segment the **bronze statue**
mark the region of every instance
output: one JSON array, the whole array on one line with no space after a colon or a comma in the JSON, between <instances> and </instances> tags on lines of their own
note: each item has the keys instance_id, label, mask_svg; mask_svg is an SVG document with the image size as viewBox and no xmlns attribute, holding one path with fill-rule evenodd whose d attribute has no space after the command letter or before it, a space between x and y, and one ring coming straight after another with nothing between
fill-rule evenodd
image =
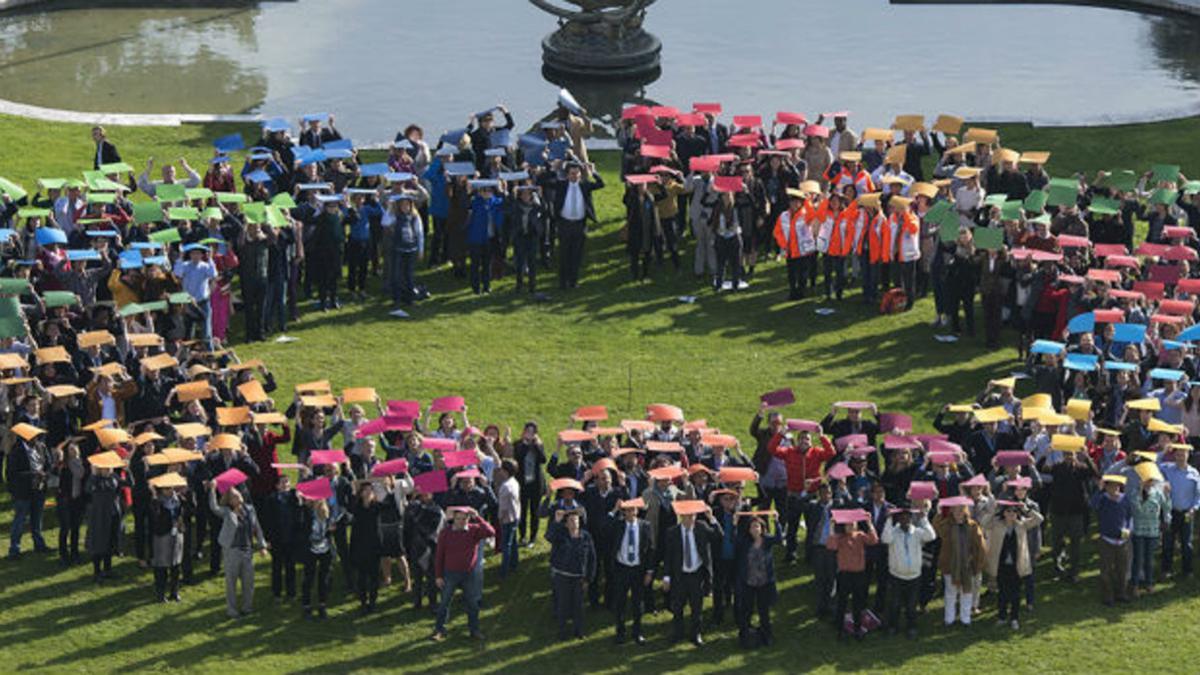
<instances>
[{"instance_id":1,"label":"bronze statue","mask_svg":"<svg viewBox=\"0 0 1200 675\"><path fill-rule=\"evenodd\" d=\"M641 76L658 69L661 42L642 28L646 9L657 0L560 0L579 9L561 6L549 0L529 0L533 5L559 18L559 29L543 39L544 61L548 69L577 77L606 78L623 78Z\"/></svg>"}]
</instances>

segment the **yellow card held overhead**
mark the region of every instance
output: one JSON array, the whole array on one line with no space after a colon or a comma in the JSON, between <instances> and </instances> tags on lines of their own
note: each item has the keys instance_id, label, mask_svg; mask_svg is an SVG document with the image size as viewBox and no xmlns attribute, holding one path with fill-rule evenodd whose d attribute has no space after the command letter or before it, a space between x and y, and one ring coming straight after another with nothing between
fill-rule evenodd
<instances>
[{"instance_id":1,"label":"yellow card held overhead","mask_svg":"<svg viewBox=\"0 0 1200 675\"><path fill-rule=\"evenodd\" d=\"M893 129L904 131L919 132L924 130L924 115L919 115L911 114L909 115L897 115L892 125Z\"/></svg>"},{"instance_id":2,"label":"yellow card held overhead","mask_svg":"<svg viewBox=\"0 0 1200 675\"><path fill-rule=\"evenodd\" d=\"M26 370L29 366L25 358L18 354L14 353L0 353L0 369L5 370L21 368Z\"/></svg>"},{"instance_id":3,"label":"yellow card held overhead","mask_svg":"<svg viewBox=\"0 0 1200 675\"><path fill-rule=\"evenodd\" d=\"M86 348L96 346L115 345L115 337L108 330L97 330L88 332L80 333L77 337L77 342L80 348Z\"/></svg>"},{"instance_id":4,"label":"yellow card held overhead","mask_svg":"<svg viewBox=\"0 0 1200 675\"><path fill-rule=\"evenodd\" d=\"M37 361L40 366L49 363L69 363L71 359L69 354L65 348L61 346L53 346L36 350L35 355Z\"/></svg>"},{"instance_id":5,"label":"yellow card held overhead","mask_svg":"<svg viewBox=\"0 0 1200 675\"><path fill-rule=\"evenodd\" d=\"M1085 439L1080 436L1061 434L1053 434L1051 438L1051 443L1052 449L1062 452L1078 452L1083 450L1085 446Z\"/></svg>"},{"instance_id":6,"label":"yellow card held overhead","mask_svg":"<svg viewBox=\"0 0 1200 675\"><path fill-rule=\"evenodd\" d=\"M284 414L279 412L268 412L264 413L252 413L253 424L282 424L286 425L288 421Z\"/></svg>"},{"instance_id":7,"label":"yellow card held overhead","mask_svg":"<svg viewBox=\"0 0 1200 675\"><path fill-rule=\"evenodd\" d=\"M168 354L159 354L154 356L142 359L141 364L145 369L152 370L160 370L175 367L179 365L176 358Z\"/></svg>"},{"instance_id":8,"label":"yellow card held overhead","mask_svg":"<svg viewBox=\"0 0 1200 675\"><path fill-rule=\"evenodd\" d=\"M1077 421L1085 421L1090 417L1092 402L1086 399L1072 399L1067 402L1067 415Z\"/></svg>"},{"instance_id":9,"label":"yellow card held overhead","mask_svg":"<svg viewBox=\"0 0 1200 675\"><path fill-rule=\"evenodd\" d=\"M146 347L161 346L163 342L162 336L152 333L135 333L126 335L127 343L133 347Z\"/></svg>"},{"instance_id":10,"label":"yellow card held overhead","mask_svg":"<svg viewBox=\"0 0 1200 675\"><path fill-rule=\"evenodd\" d=\"M932 130L948 135L954 135L958 134L964 123L964 118L947 114L941 114L936 119L932 127Z\"/></svg>"},{"instance_id":11,"label":"yellow card held overhead","mask_svg":"<svg viewBox=\"0 0 1200 675\"><path fill-rule=\"evenodd\" d=\"M176 386L175 389L177 399L182 402L189 402L195 400L206 400L212 397L212 388L208 381L200 381L183 383Z\"/></svg>"},{"instance_id":12,"label":"yellow card held overhead","mask_svg":"<svg viewBox=\"0 0 1200 675\"><path fill-rule=\"evenodd\" d=\"M302 395L300 399L302 405L307 407L322 408L337 407L337 400L330 394L320 394L318 395L310 395L306 396Z\"/></svg>"},{"instance_id":13,"label":"yellow card held overhead","mask_svg":"<svg viewBox=\"0 0 1200 675\"><path fill-rule=\"evenodd\" d=\"M250 409L244 405L240 407L220 407L216 408L216 415L219 426L238 426L250 423L251 419Z\"/></svg>"},{"instance_id":14,"label":"yellow card held overhead","mask_svg":"<svg viewBox=\"0 0 1200 675\"><path fill-rule=\"evenodd\" d=\"M1138 463L1134 466L1135 470L1139 477L1143 482L1158 481L1163 481L1164 477L1156 463L1152 461Z\"/></svg>"},{"instance_id":15,"label":"yellow card held overhead","mask_svg":"<svg viewBox=\"0 0 1200 675\"><path fill-rule=\"evenodd\" d=\"M331 393L330 381L326 380L317 381L299 384L295 385L295 391L302 394L312 394Z\"/></svg>"}]
</instances>

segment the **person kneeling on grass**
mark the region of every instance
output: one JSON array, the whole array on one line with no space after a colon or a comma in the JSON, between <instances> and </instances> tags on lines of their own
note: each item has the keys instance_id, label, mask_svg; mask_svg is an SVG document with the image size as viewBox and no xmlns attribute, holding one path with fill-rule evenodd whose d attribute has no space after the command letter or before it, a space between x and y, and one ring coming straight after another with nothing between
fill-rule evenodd
<instances>
[{"instance_id":1,"label":"person kneeling on grass","mask_svg":"<svg viewBox=\"0 0 1200 675\"><path fill-rule=\"evenodd\" d=\"M441 593L434 631L430 639L438 643L446 638L446 625L449 615L449 607L456 589L461 588L463 592L471 637L481 641L485 638L479 628L479 605L482 593L482 570L478 564L479 542L495 536L495 529L472 508L457 506L448 509L453 519L451 525L440 532L436 545L435 582Z\"/></svg>"}]
</instances>

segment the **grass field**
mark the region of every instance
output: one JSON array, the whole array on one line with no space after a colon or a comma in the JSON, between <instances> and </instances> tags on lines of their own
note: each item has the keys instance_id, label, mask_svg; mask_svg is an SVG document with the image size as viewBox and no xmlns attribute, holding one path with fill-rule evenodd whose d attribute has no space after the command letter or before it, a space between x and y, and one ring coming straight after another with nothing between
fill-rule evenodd
<instances>
[{"instance_id":1,"label":"grass field","mask_svg":"<svg viewBox=\"0 0 1200 675\"><path fill-rule=\"evenodd\" d=\"M799 399L790 416L819 417L838 398L873 399L883 411L908 411L924 429L943 402L967 400L990 378L1006 374L1016 366L1012 347L989 354L979 338L945 346L931 339L932 301L903 316L880 317L853 293L828 317L814 314L821 301L787 302L782 264L761 265L747 293L715 296L691 278L689 253L683 274L658 269L652 284L633 284L618 234L621 214L615 155L602 152L597 159L611 187L598 194L601 225L588 242L586 276L579 288L536 305L514 290L511 276L493 284L493 295L478 298L444 270L421 273L436 298L415 308L409 321L391 318L381 297L328 313L307 313L288 330L299 342L237 347L243 358L261 357L273 368L285 393L297 382L328 376L335 386L375 386L385 398L429 398L447 394L466 395L473 424L493 422L514 427L535 418L550 438L579 404L607 404L614 418L639 417L646 402L670 402L747 441L746 428L762 391L793 386ZM121 579L98 589L90 583L90 569L64 569L30 554L17 563L0 563L0 594L8 608L0 617L0 647L5 669L209 669L332 672L366 669L482 671L766 671L895 669L910 672L959 672L969 669L1032 671L1184 670L1199 605L1194 582L1161 585L1158 593L1118 612L1104 609L1097 600L1091 546L1086 547L1089 573L1075 586L1054 585L1044 564L1040 568L1039 605L1017 634L994 626L994 602L975 628L946 630L940 626L940 601L923 620L920 642L873 637L858 645L835 644L832 628L813 619L811 577L802 566L782 568L781 598L775 610L777 647L748 653L738 650L731 623L706 632L710 647L667 646L667 615L651 617L648 646L614 648L607 614L589 613L591 633L583 643L557 644L549 606L544 544L538 546L516 576L499 587L489 568L483 619L486 647L467 641L461 612L451 624L451 640L437 647L425 641L433 622L387 588L381 598L382 612L360 619L355 601L340 602L324 625L300 621L297 602L275 606L266 587L270 567L260 562L257 613L249 620L233 624L224 619L222 579L187 588L182 605L154 605L150 574L124 558L117 567ZM1052 151L1051 175L1116 168L1147 169L1153 162L1179 162L1187 175L1200 174L1200 118L1159 124L1091 129L1001 128L1007 146ZM0 116L0 138L6 139L0 174L32 188L37 177L66 175L87 166L92 148L86 126L34 122ZM150 154L160 161L183 154L200 170L211 153L210 139L240 129L223 124L174 128L114 128L109 131L127 161L140 169ZM6 496L0 499L0 528L6 533L12 514ZM700 296L693 305L676 301L685 294Z\"/></svg>"}]
</instances>

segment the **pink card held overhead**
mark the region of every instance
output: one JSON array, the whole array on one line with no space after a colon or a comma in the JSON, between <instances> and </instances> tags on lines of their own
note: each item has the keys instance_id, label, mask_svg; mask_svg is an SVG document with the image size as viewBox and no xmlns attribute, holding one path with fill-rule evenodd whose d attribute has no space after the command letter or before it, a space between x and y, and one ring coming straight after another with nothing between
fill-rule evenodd
<instances>
[{"instance_id":1,"label":"pink card held overhead","mask_svg":"<svg viewBox=\"0 0 1200 675\"><path fill-rule=\"evenodd\" d=\"M932 499L937 496L936 486L933 482L919 481L910 482L909 495L910 500Z\"/></svg>"},{"instance_id":2,"label":"pink card held overhead","mask_svg":"<svg viewBox=\"0 0 1200 675\"><path fill-rule=\"evenodd\" d=\"M448 483L445 472L435 470L418 475L413 477L414 488L419 492L427 494L438 494L448 491Z\"/></svg>"},{"instance_id":3,"label":"pink card held overhead","mask_svg":"<svg viewBox=\"0 0 1200 675\"><path fill-rule=\"evenodd\" d=\"M479 462L475 450L460 450L462 451L443 452L443 459L444 465L448 468L456 468L475 465Z\"/></svg>"},{"instance_id":4,"label":"pink card held overhead","mask_svg":"<svg viewBox=\"0 0 1200 675\"><path fill-rule=\"evenodd\" d=\"M344 463L348 460L343 450L330 450L313 450L310 454L310 463L314 466L329 464L339 464Z\"/></svg>"},{"instance_id":5,"label":"pink card held overhead","mask_svg":"<svg viewBox=\"0 0 1200 675\"><path fill-rule=\"evenodd\" d=\"M913 421L910 415L898 413L880 413L879 420L880 431L884 433L895 431L911 432L913 428Z\"/></svg>"},{"instance_id":6,"label":"pink card held overhead","mask_svg":"<svg viewBox=\"0 0 1200 675\"><path fill-rule=\"evenodd\" d=\"M434 399L431 404L429 409L431 413L456 412L462 412L465 407L465 399L461 396L447 396Z\"/></svg>"},{"instance_id":7,"label":"pink card held overhead","mask_svg":"<svg viewBox=\"0 0 1200 675\"><path fill-rule=\"evenodd\" d=\"M386 476L407 473L408 469L408 462L403 457L378 463L374 466L371 472L371 476Z\"/></svg>"},{"instance_id":8,"label":"pink card held overhead","mask_svg":"<svg viewBox=\"0 0 1200 675\"><path fill-rule=\"evenodd\" d=\"M416 418L420 416L420 405L418 401L414 400L391 400L387 402L387 414L412 418Z\"/></svg>"},{"instance_id":9,"label":"pink card held overhead","mask_svg":"<svg viewBox=\"0 0 1200 675\"><path fill-rule=\"evenodd\" d=\"M770 408L777 408L787 406L795 403L795 398L794 391L790 387L765 393L760 397L761 401Z\"/></svg>"},{"instance_id":10,"label":"pink card held overhead","mask_svg":"<svg viewBox=\"0 0 1200 675\"><path fill-rule=\"evenodd\" d=\"M296 489L299 494L304 497L311 500L320 500L329 499L333 494L330 479L326 478L319 478L312 480L297 484Z\"/></svg>"},{"instance_id":11,"label":"pink card held overhead","mask_svg":"<svg viewBox=\"0 0 1200 675\"><path fill-rule=\"evenodd\" d=\"M427 437L422 440L422 448L430 450L443 452L443 453L455 451L457 448L457 442L451 439Z\"/></svg>"},{"instance_id":12,"label":"pink card held overhead","mask_svg":"<svg viewBox=\"0 0 1200 675\"><path fill-rule=\"evenodd\" d=\"M247 475L237 468L231 468L218 475L215 480L218 493L224 494L237 485L247 480Z\"/></svg>"}]
</instances>

